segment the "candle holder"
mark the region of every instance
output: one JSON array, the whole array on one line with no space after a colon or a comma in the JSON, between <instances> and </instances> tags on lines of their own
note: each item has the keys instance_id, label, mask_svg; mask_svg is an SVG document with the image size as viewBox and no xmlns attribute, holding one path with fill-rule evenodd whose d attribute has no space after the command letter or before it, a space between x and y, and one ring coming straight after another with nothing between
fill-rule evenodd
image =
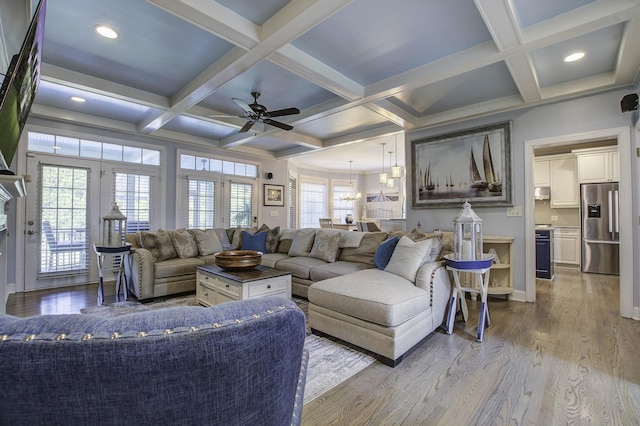
<instances>
[{"instance_id":1,"label":"candle holder","mask_svg":"<svg viewBox=\"0 0 640 426\"><path fill-rule=\"evenodd\" d=\"M471 208L471 206L466 200L462 208L454 220L454 229L453 233L454 241L454 260L459 261L483 260L482 220Z\"/></svg>"}]
</instances>

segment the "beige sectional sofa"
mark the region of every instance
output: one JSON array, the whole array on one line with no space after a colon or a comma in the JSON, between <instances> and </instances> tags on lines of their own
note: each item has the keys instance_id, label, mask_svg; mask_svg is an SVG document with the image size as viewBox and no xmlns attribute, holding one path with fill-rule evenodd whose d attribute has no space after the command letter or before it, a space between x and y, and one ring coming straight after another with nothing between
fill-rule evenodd
<instances>
[{"instance_id":1,"label":"beige sectional sofa","mask_svg":"<svg viewBox=\"0 0 640 426\"><path fill-rule=\"evenodd\" d=\"M428 235L415 230L411 233L359 232L315 228L295 229L269 229L263 226L261 230L267 231L266 246L262 261L263 265L290 272L292 276L292 294L309 299L309 325L314 333L332 336L373 352L387 365L396 366L406 354L442 324L451 291L450 279L441 259L451 246L440 236ZM260 229L253 229L244 234L240 229L211 229L146 232L126 236L133 248L130 258L130 273L133 283L133 292L140 300L195 290L195 266L214 263L214 252L224 250L243 248L243 242L250 245ZM388 248L391 237L396 237L398 245Z\"/></svg>"}]
</instances>

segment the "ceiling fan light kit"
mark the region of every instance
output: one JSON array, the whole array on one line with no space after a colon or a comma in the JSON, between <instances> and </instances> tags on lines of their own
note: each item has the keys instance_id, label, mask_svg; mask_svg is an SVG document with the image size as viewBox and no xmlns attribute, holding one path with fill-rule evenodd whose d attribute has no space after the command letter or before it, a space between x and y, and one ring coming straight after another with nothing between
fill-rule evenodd
<instances>
[{"instance_id":1,"label":"ceiling fan light kit","mask_svg":"<svg viewBox=\"0 0 640 426\"><path fill-rule=\"evenodd\" d=\"M257 100L260 96L260 92L254 91L250 93L254 99L253 104L247 104L244 100L237 98L231 98L244 112L244 118L248 118L249 121L239 130L239 133L243 133L249 131L255 123L259 121L265 124L269 125L288 131L293 129L293 126L274 120L271 118L290 115L299 114L300 110L294 107L277 110L273 111L269 111L264 105L258 104Z\"/></svg>"}]
</instances>

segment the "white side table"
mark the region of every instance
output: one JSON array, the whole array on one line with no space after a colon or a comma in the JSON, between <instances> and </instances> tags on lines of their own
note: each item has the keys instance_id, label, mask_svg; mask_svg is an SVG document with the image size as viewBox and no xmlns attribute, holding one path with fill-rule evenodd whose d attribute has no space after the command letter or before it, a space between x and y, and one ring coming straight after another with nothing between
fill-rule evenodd
<instances>
[{"instance_id":1,"label":"white side table","mask_svg":"<svg viewBox=\"0 0 640 426\"><path fill-rule=\"evenodd\" d=\"M106 246L101 246L94 244L94 250L96 254L99 274L98 296L97 303L101 305L104 299L104 290L103 286L104 272L117 271L116 282L116 300L119 299L121 284L123 291L123 301L127 300L128 287L125 266L125 262L128 262L128 258L131 248L131 244L128 243L123 246L112 247ZM104 268L104 261L106 256L112 257L117 255L122 255L121 260L118 268Z\"/></svg>"},{"instance_id":2,"label":"white side table","mask_svg":"<svg viewBox=\"0 0 640 426\"><path fill-rule=\"evenodd\" d=\"M468 310L466 302L465 293L480 294L481 298L481 304L476 337L479 342L483 342L484 329L490 325L490 319L487 301L489 282L489 275L493 260L493 256L484 254L482 260L465 261L446 258L447 270L451 271L454 278L455 288L452 289L452 294L446 324L446 328L447 334L451 334L453 330L457 307L457 302L459 299L464 322L466 322L468 317ZM477 287L462 287L459 276L461 272L471 274L476 277Z\"/></svg>"}]
</instances>

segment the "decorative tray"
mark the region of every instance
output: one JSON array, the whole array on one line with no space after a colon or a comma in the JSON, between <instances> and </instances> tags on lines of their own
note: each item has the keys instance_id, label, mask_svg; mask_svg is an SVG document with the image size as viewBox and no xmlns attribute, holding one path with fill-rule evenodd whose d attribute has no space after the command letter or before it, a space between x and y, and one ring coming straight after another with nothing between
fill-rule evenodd
<instances>
[{"instance_id":1,"label":"decorative tray","mask_svg":"<svg viewBox=\"0 0 640 426\"><path fill-rule=\"evenodd\" d=\"M493 255L489 254L483 253L483 258L480 260L470 260L454 259L452 254L445 255L445 261L447 266L458 269L482 269L491 267L493 262Z\"/></svg>"}]
</instances>

